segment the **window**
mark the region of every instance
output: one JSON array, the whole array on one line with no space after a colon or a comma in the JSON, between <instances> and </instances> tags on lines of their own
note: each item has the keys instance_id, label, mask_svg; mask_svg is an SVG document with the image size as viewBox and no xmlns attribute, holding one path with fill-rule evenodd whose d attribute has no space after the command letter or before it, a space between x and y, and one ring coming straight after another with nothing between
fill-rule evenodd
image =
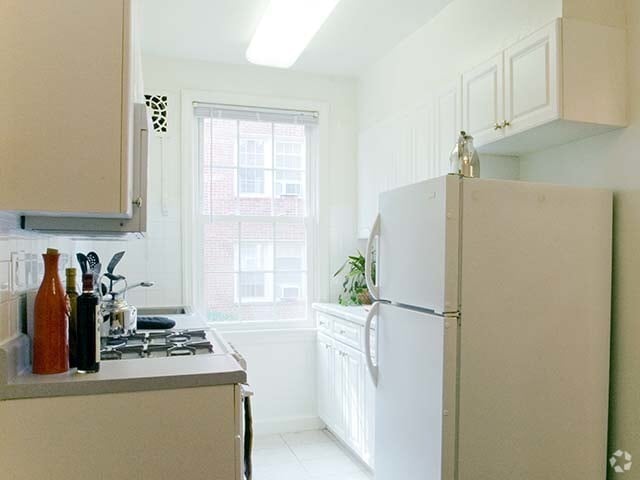
<instances>
[{"instance_id":1,"label":"window","mask_svg":"<svg viewBox=\"0 0 640 480\"><path fill-rule=\"evenodd\" d=\"M266 139L253 139L245 137L239 139L239 157L238 161L239 165L238 174L239 175L238 190L240 195L265 195L265 173L264 169L266 165Z\"/></svg>"},{"instance_id":2,"label":"window","mask_svg":"<svg viewBox=\"0 0 640 480\"><path fill-rule=\"evenodd\" d=\"M317 153L316 140L318 134L317 115L306 112L252 110L197 104L194 109L197 127L197 150L199 170L199 212L201 239L201 258L204 290L203 297L210 321L218 322L250 322L297 321L307 319L311 276L307 265L313 246L313 200L309 194L316 179L309 176Z\"/></svg>"}]
</instances>

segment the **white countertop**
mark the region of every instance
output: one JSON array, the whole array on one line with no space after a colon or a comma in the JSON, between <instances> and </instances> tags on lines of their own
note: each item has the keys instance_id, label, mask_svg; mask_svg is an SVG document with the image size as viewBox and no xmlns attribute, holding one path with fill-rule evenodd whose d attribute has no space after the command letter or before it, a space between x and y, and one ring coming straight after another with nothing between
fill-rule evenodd
<instances>
[{"instance_id":1,"label":"white countertop","mask_svg":"<svg viewBox=\"0 0 640 480\"><path fill-rule=\"evenodd\" d=\"M312 308L317 311L345 319L361 325L365 324L368 311L371 307L370 305L362 306L345 306L334 303L313 303Z\"/></svg>"},{"instance_id":2,"label":"white countertop","mask_svg":"<svg viewBox=\"0 0 640 480\"><path fill-rule=\"evenodd\" d=\"M65 373L53 375L34 375L26 365L28 342L27 336L20 336L0 346L0 400L22 398L111 393L221 385L226 384L245 383L247 377L245 371L221 343L225 343L218 332L213 333L214 350L218 354L177 357L165 357L101 361L99 372L90 374L78 374L74 368ZM207 323L195 313L185 315L162 315L176 320L176 328L207 329Z\"/></svg>"}]
</instances>

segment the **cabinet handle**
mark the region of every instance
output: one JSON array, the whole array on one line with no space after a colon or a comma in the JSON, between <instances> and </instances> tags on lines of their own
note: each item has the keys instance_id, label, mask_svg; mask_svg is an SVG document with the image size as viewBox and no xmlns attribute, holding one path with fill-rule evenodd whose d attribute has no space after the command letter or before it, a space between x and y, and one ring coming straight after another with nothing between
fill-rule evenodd
<instances>
[{"instance_id":1,"label":"cabinet handle","mask_svg":"<svg viewBox=\"0 0 640 480\"><path fill-rule=\"evenodd\" d=\"M502 128L505 128L511 126L510 122L506 120L504 120L502 126Z\"/></svg>"},{"instance_id":2,"label":"cabinet handle","mask_svg":"<svg viewBox=\"0 0 640 480\"><path fill-rule=\"evenodd\" d=\"M321 322L320 320L319 325L322 326L326 325L326 323L322 321Z\"/></svg>"},{"instance_id":3,"label":"cabinet handle","mask_svg":"<svg viewBox=\"0 0 640 480\"><path fill-rule=\"evenodd\" d=\"M142 206L143 200L141 196L139 196L132 202L136 207L141 208Z\"/></svg>"},{"instance_id":4,"label":"cabinet handle","mask_svg":"<svg viewBox=\"0 0 640 480\"><path fill-rule=\"evenodd\" d=\"M502 129L503 127L502 125L496 122L494 125L494 130L496 131Z\"/></svg>"},{"instance_id":5,"label":"cabinet handle","mask_svg":"<svg viewBox=\"0 0 640 480\"><path fill-rule=\"evenodd\" d=\"M338 332L342 335L345 335L346 334L346 330L343 329Z\"/></svg>"}]
</instances>

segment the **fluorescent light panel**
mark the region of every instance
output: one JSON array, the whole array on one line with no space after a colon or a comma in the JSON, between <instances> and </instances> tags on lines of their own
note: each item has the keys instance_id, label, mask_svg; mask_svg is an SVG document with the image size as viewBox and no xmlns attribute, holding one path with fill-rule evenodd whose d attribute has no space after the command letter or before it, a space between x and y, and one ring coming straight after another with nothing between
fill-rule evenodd
<instances>
[{"instance_id":1,"label":"fluorescent light panel","mask_svg":"<svg viewBox=\"0 0 640 480\"><path fill-rule=\"evenodd\" d=\"M340 0L271 0L270 4L260 22L246 53L247 60L252 63L262 65L284 68L288 68L292 66L333 10Z\"/></svg>"}]
</instances>

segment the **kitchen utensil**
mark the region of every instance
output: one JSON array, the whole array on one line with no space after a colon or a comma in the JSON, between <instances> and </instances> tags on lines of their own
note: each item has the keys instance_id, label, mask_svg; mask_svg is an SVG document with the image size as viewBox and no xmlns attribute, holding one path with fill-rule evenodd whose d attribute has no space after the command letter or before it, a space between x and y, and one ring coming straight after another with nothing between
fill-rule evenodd
<instances>
[{"instance_id":1,"label":"kitchen utensil","mask_svg":"<svg viewBox=\"0 0 640 480\"><path fill-rule=\"evenodd\" d=\"M120 251L113 255L107 267L107 272L112 274L114 271L116 267L123 257L125 253L125 251Z\"/></svg>"},{"instance_id":2,"label":"kitchen utensil","mask_svg":"<svg viewBox=\"0 0 640 480\"><path fill-rule=\"evenodd\" d=\"M110 284L108 292L113 294L113 286L118 282L125 279L125 277L121 275L118 275L108 272L103 275L110 280Z\"/></svg>"},{"instance_id":3,"label":"kitchen utensil","mask_svg":"<svg viewBox=\"0 0 640 480\"><path fill-rule=\"evenodd\" d=\"M93 283L94 287L98 285L99 280L101 271L102 265L99 261L98 263L94 265L91 269L91 273L93 274Z\"/></svg>"},{"instance_id":4,"label":"kitchen utensil","mask_svg":"<svg viewBox=\"0 0 640 480\"><path fill-rule=\"evenodd\" d=\"M146 288L154 286L156 284L153 282L141 282L128 286L124 289L118 292L114 292L118 295L121 295L135 288L141 287L145 287Z\"/></svg>"},{"instance_id":5,"label":"kitchen utensil","mask_svg":"<svg viewBox=\"0 0 640 480\"><path fill-rule=\"evenodd\" d=\"M81 270L82 274L86 274L88 271L88 261L87 256L82 253L78 253L77 252L76 257L81 268Z\"/></svg>"},{"instance_id":6,"label":"kitchen utensil","mask_svg":"<svg viewBox=\"0 0 640 480\"><path fill-rule=\"evenodd\" d=\"M93 269L94 266L100 262L99 257L96 252L92 252L87 253L87 257L88 263L90 268Z\"/></svg>"}]
</instances>

